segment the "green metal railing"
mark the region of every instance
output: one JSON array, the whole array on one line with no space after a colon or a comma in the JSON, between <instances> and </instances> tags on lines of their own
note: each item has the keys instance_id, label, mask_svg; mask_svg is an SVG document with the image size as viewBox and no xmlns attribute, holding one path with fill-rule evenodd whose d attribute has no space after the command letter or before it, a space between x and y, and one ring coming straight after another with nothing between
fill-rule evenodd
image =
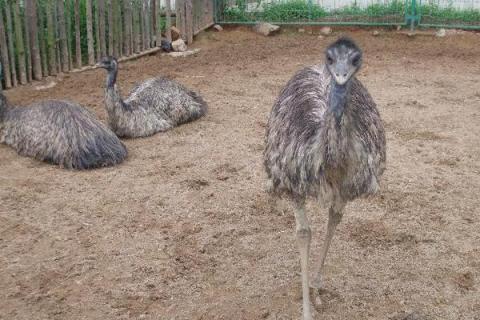
<instances>
[{"instance_id":1,"label":"green metal railing","mask_svg":"<svg viewBox=\"0 0 480 320\"><path fill-rule=\"evenodd\" d=\"M333 25L386 26L433 27L476 29L480 29L480 0L215 0L215 22L225 24L254 24L258 22L268 22L278 24Z\"/></svg>"}]
</instances>

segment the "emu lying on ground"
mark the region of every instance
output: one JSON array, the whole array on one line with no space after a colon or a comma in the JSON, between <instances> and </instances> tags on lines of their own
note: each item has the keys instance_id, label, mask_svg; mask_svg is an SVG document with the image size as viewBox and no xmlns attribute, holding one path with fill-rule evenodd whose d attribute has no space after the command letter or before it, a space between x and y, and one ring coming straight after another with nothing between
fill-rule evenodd
<instances>
[{"instance_id":1,"label":"emu lying on ground","mask_svg":"<svg viewBox=\"0 0 480 320\"><path fill-rule=\"evenodd\" d=\"M271 190L276 195L286 195L293 200L295 205L296 231L301 263L303 300L303 319L312 320L309 292L308 262L311 237L310 227L305 211L305 200L310 196L330 203L328 226L317 275L312 286L318 289L326 255L335 230L343 215L343 210L347 202L358 197L375 193L379 187L379 179L385 169L386 147L384 128L375 104L365 87L354 76L361 66L362 60L362 52L351 39L341 38L329 46L326 51L326 63L306 68L298 72L286 85L272 109L267 128L264 162Z\"/></svg>"},{"instance_id":2,"label":"emu lying on ground","mask_svg":"<svg viewBox=\"0 0 480 320\"><path fill-rule=\"evenodd\" d=\"M68 169L89 169L110 166L121 163L127 157L127 151L125 147L115 134L95 118L93 114L78 104L72 102L51 100L39 102L26 107L15 107L10 105L4 95L0 93L0 141L14 148L18 154L61 166Z\"/></svg>"},{"instance_id":3,"label":"emu lying on ground","mask_svg":"<svg viewBox=\"0 0 480 320\"><path fill-rule=\"evenodd\" d=\"M96 65L108 71L105 94L105 104L108 116L109 125L116 134L121 137L143 137L152 135L159 132L168 130L180 124L196 120L206 113L208 104L196 93L171 80L161 77L150 79L134 87L127 99L123 101L116 84L118 69L118 61L112 57L105 57Z\"/></svg>"}]
</instances>

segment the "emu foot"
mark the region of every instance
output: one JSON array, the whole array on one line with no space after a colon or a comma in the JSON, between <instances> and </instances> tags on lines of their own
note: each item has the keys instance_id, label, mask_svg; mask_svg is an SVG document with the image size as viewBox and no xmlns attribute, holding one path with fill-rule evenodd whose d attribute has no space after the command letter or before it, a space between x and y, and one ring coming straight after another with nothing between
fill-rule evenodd
<instances>
[{"instance_id":1,"label":"emu foot","mask_svg":"<svg viewBox=\"0 0 480 320\"><path fill-rule=\"evenodd\" d=\"M320 277L319 273L310 283L310 288L320 290L322 287L321 275Z\"/></svg>"}]
</instances>

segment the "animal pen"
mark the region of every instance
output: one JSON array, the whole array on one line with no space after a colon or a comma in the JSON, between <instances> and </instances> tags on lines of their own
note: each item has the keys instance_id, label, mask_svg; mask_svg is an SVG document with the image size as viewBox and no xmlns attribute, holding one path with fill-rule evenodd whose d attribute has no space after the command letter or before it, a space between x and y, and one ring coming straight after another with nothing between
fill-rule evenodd
<instances>
[{"instance_id":1,"label":"animal pen","mask_svg":"<svg viewBox=\"0 0 480 320\"><path fill-rule=\"evenodd\" d=\"M215 23L226 24L255 24L259 22L269 22L280 24L383 26L438 27L470 29L480 29L480 1L476 0L319 0L107 0L15 0L0 0L0 58L4 69L2 85L6 89L60 73L83 70L93 65L101 56L112 55L124 59L140 56L158 51L162 37L172 41L171 27L176 26L183 39L191 44L193 36Z\"/></svg>"},{"instance_id":2,"label":"animal pen","mask_svg":"<svg viewBox=\"0 0 480 320\"><path fill-rule=\"evenodd\" d=\"M124 59L141 56L158 51L162 38L172 41L172 26L177 26L183 39L191 43L195 34L213 24L213 4L212 0L88 0L0 0L0 56L3 67L3 88L9 88L63 72L69 72L87 69L98 61L102 56L111 55Z\"/></svg>"}]
</instances>

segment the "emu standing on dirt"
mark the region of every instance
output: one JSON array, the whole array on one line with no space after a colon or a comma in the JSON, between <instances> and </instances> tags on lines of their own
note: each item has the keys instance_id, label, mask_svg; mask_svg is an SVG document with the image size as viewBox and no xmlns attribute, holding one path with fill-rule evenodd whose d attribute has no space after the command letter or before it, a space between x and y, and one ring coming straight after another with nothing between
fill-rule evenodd
<instances>
[{"instance_id":1,"label":"emu standing on dirt","mask_svg":"<svg viewBox=\"0 0 480 320\"><path fill-rule=\"evenodd\" d=\"M310 227L305 211L305 202L307 197L312 196L330 204L328 226L317 275L312 286L316 288L320 286L321 275L326 255L335 230L343 215L343 210L347 202L358 197L375 193L379 187L379 179L385 169L386 153L386 144L383 124L375 104L365 87L354 76L362 64L362 52L352 40L343 37L327 47L325 64L305 68L297 73L286 85L272 109L267 129L264 162L272 192L277 195L285 194L295 202L296 232L301 262L303 301L303 319L308 320L312 319L309 291L308 263L311 235Z\"/></svg>"},{"instance_id":2,"label":"emu standing on dirt","mask_svg":"<svg viewBox=\"0 0 480 320\"><path fill-rule=\"evenodd\" d=\"M89 169L115 165L121 163L127 155L127 150L117 136L104 125L96 119L94 115L81 106L73 102L52 100L40 102L26 107L14 107L9 104L5 96L0 92L0 143L4 143L14 148L18 154L55 164L68 169Z\"/></svg>"},{"instance_id":3,"label":"emu standing on dirt","mask_svg":"<svg viewBox=\"0 0 480 320\"><path fill-rule=\"evenodd\" d=\"M106 69L108 72L105 93L105 104L108 116L109 125L118 136L131 138L149 136L159 132L168 130L180 124L196 120L205 114L207 110L207 103L196 93L171 80L162 77L152 78L133 88L128 98L123 100L117 87L116 82L118 70L118 61L112 57L104 57L96 66Z\"/></svg>"}]
</instances>

